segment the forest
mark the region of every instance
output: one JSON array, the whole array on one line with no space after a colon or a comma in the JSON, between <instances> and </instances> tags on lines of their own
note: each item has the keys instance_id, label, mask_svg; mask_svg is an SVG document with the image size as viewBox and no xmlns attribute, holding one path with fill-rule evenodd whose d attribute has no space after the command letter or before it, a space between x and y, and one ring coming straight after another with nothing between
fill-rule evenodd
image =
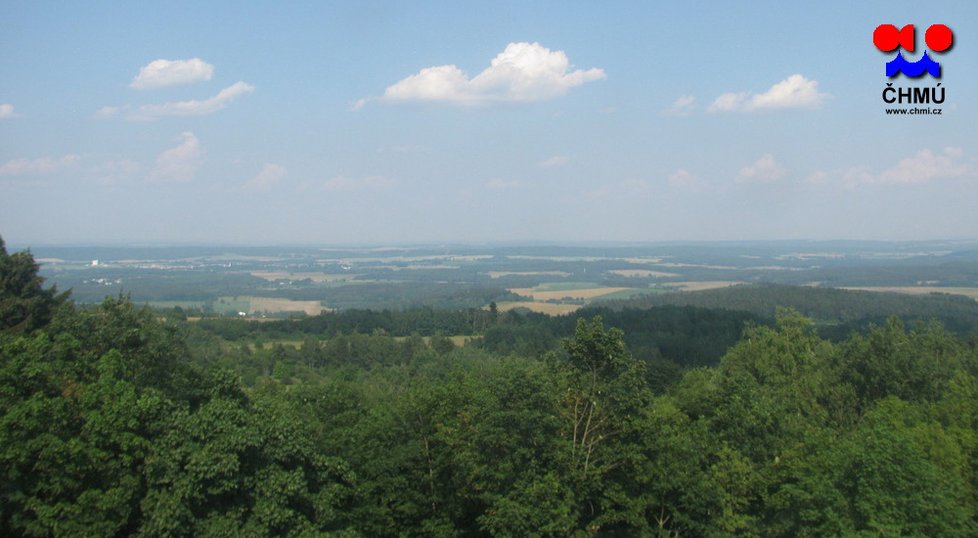
<instances>
[{"instance_id":1,"label":"forest","mask_svg":"<svg viewBox=\"0 0 978 538\"><path fill-rule=\"evenodd\" d=\"M46 283L31 252L8 253L0 239L0 536L975 536L978 532L978 347L968 309L902 314L862 296L840 318L838 305L854 296L839 294L834 307L808 308L815 299L796 287L769 287L739 309L717 304L615 303L553 318L525 312L470 309L348 310L300 319L264 322L222 318L189 319L180 309L154 310L116 294L95 305L75 304L70 295Z\"/></svg>"}]
</instances>

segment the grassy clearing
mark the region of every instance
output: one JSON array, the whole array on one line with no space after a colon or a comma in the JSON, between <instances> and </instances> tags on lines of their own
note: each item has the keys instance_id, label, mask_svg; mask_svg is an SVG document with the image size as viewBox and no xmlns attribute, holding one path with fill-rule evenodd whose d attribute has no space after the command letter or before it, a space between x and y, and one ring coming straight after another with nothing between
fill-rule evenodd
<instances>
[{"instance_id":1,"label":"grassy clearing","mask_svg":"<svg viewBox=\"0 0 978 538\"><path fill-rule=\"evenodd\" d=\"M212 303L212 307L215 312L224 314L241 312L250 313L250 297L238 296L232 297L226 296L224 297L220 297Z\"/></svg>"},{"instance_id":2,"label":"grassy clearing","mask_svg":"<svg viewBox=\"0 0 978 538\"><path fill-rule=\"evenodd\" d=\"M321 311L330 309L322 306L321 301L307 301L293 300L282 298L245 296L221 297L213 303L213 309L217 312L226 314L231 313L243 312L247 314L266 313L270 314L296 312L302 312L311 316L319 315Z\"/></svg>"},{"instance_id":3,"label":"grassy clearing","mask_svg":"<svg viewBox=\"0 0 978 538\"><path fill-rule=\"evenodd\" d=\"M841 289L880 292L886 292L916 295L926 295L935 293L942 294L962 295L973 299L978 300L978 288L970 287L953 287L919 286L891 287L881 286L879 287L845 287Z\"/></svg>"},{"instance_id":4,"label":"grassy clearing","mask_svg":"<svg viewBox=\"0 0 978 538\"><path fill-rule=\"evenodd\" d=\"M582 307L582 305L549 303L526 301L513 301L511 302L501 302L497 304L498 310L503 312L517 308L525 308L531 311L553 316L568 314L574 312Z\"/></svg>"},{"instance_id":5,"label":"grassy clearing","mask_svg":"<svg viewBox=\"0 0 978 538\"><path fill-rule=\"evenodd\" d=\"M251 297L251 312L266 312L270 313L287 312L303 312L308 315L313 316L318 315L324 310L330 309L323 307L320 301L302 301L279 298L257 297Z\"/></svg>"}]
</instances>

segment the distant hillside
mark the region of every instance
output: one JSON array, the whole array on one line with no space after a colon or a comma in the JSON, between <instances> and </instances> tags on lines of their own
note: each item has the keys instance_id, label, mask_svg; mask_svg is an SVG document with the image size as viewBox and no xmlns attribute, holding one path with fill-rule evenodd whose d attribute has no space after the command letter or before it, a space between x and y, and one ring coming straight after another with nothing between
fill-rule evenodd
<instances>
[{"instance_id":1,"label":"distant hillside","mask_svg":"<svg viewBox=\"0 0 978 538\"><path fill-rule=\"evenodd\" d=\"M812 287L761 284L739 286L695 292L685 292L645 295L623 300L610 301L601 304L613 309L646 308L669 305L714 308L743 311L766 317L773 316L778 307L790 307L815 320L860 328L871 323L877 323L891 316L897 316L905 320L938 320L948 329L962 335L978 335L978 301L963 296L940 294L913 296L901 294Z\"/></svg>"}]
</instances>

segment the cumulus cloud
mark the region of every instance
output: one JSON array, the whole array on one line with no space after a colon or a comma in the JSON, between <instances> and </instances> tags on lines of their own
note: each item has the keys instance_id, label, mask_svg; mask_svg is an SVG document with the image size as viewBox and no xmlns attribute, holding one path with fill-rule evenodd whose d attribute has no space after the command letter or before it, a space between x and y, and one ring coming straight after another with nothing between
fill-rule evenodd
<instances>
[{"instance_id":1,"label":"cumulus cloud","mask_svg":"<svg viewBox=\"0 0 978 538\"><path fill-rule=\"evenodd\" d=\"M178 145L163 152L158 156L155 167L146 178L151 181L188 182L193 179L201 160L202 150L199 140L192 132L186 131L181 134L181 141Z\"/></svg>"},{"instance_id":2,"label":"cumulus cloud","mask_svg":"<svg viewBox=\"0 0 978 538\"><path fill-rule=\"evenodd\" d=\"M566 54L562 51L553 51L537 43L519 42L510 44L490 62L490 66L472 78L455 65L444 65L424 68L416 74L409 76L386 88L381 100L394 102L419 101L446 102L467 105L475 105L499 102L522 102L546 100L564 95L570 88L607 77L602 69L573 70ZM361 99L354 105L354 109L362 107L369 99Z\"/></svg>"},{"instance_id":3,"label":"cumulus cloud","mask_svg":"<svg viewBox=\"0 0 978 538\"><path fill-rule=\"evenodd\" d=\"M53 173L74 165L80 160L80 156L73 154L69 154L57 159L46 157L31 160L27 159L18 159L12 160L0 165L0 176L10 176L41 175Z\"/></svg>"},{"instance_id":4,"label":"cumulus cloud","mask_svg":"<svg viewBox=\"0 0 978 538\"><path fill-rule=\"evenodd\" d=\"M287 169L279 164L268 163L261 169L257 175L245 184L245 189L257 191L266 191L276 184L282 181L287 176Z\"/></svg>"},{"instance_id":5,"label":"cumulus cloud","mask_svg":"<svg viewBox=\"0 0 978 538\"><path fill-rule=\"evenodd\" d=\"M149 120L167 116L199 116L211 114L225 108L239 96L254 91L254 86L240 81L220 91L216 96L203 100L192 100L140 106L134 114L130 115L130 119L140 119Z\"/></svg>"},{"instance_id":6,"label":"cumulus cloud","mask_svg":"<svg viewBox=\"0 0 978 538\"><path fill-rule=\"evenodd\" d=\"M0 119L12 118L16 116L13 105L4 103L0 105Z\"/></svg>"},{"instance_id":7,"label":"cumulus cloud","mask_svg":"<svg viewBox=\"0 0 978 538\"><path fill-rule=\"evenodd\" d=\"M141 68L139 72L130 83L130 87L136 89L149 89L186 84L210 80L213 75L214 67L199 58L193 58L186 60L172 60L160 59L153 61Z\"/></svg>"},{"instance_id":8,"label":"cumulus cloud","mask_svg":"<svg viewBox=\"0 0 978 538\"><path fill-rule=\"evenodd\" d=\"M794 74L775 84L766 92L759 94L754 94L749 92L725 93L716 98L707 110L711 112L746 111L765 109L806 108L817 108L828 98L828 94L818 92L818 81L808 79L799 74Z\"/></svg>"},{"instance_id":9,"label":"cumulus cloud","mask_svg":"<svg viewBox=\"0 0 978 538\"><path fill-rule=\"evenodd\" d=\"M556 155L546 159L538 163L539 167L550 168L561 167L568 163L569 161L568 157L560 155Z\"/></svg>"},{"instance_id":10,"label":"cumulus cloud","mask_svg":"<svg viewBox=\"0 0 978 538\"><path fill-rule=\"evenodd\" d=\"M386 178L382 176L369 176L361 178L352 178L344 176L336 176L324 181L322 188L325 191L352 191L368 189L373 190L382 190L392 187L396 182L392 179Z\"/></svg>"},{"instance_id":11,"label":"cumulus cloud","mask_svg":"<svg viewBox=\"0 0 978 538\"><path fill-rule=\"evenodd\" d=\"M747 92L741 92L739 93L725 93L716 98L708 109L709 112L726 111L743 110L749 95Z\"/></svg>"},{"instance_id":12,"label":"cumulus cloud","mask_svg":"<svg viewBox=\"0 0 978 538\"><path fill-rule=\"evenodd\" d=\"M976 175L976 168L965 161L963 149L954 147L948 147L939 152L935 152L929 149L923 149L912 156L900 160L897 164L890 168L877 173L864 169L850 169L844 175L844 179L850 183L887 184L910 184L931 182L936 180L957 178Z\"/></svg>"},{"instance_id":13,"label":"cumulus cloud","mask_svg":"<svg viewBox=\"0 0 978 538\"><path fill-rule=\"evenodd\" d=\"M666 111L667 115L682 116L690 115L695 108L695 96L685 95L678 97Z\"/></svg>"},{"instance_id":14,"label":"cumulus cloud","mask_svg":"<svg viewBox=\"0 0 978 538\"><path fill-rule=\"evenodd\" d=\"M769 183L777 181L783 177L785 173L784 168L779 165L771 154L766 154L750 165L746 166L741 169L736 179L737 183Z\"/></svg>"}]
</instances>

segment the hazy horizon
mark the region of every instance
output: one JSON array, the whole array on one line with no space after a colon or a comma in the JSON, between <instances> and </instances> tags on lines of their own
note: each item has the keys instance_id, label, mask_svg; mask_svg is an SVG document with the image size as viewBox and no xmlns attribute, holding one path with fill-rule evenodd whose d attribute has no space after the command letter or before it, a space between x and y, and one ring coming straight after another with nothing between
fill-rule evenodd
<instances>
[{"instance_id":1,"label":"hazy horizon","mask_svg":"<svg viewBox=\"0 0 978 538\"><path fill-rule=\"evenodd\" d=\"M972 241L978 238L978 167L976 137L978 3L952 2L821 3L802 7L767 1L689 5L560 3L318 3L302 5L174 2L135 5L7 4L0 51L0 233L9 246L392 246L770 241ZM932 56L942 64L942 79L886 79L883 67L894 54L876 50L872 30L884 23L916 26L916 50L904 56L913 62L928 48L923 35L930 24L945 24L955 33L952 49ZM881 95L887 84L945 89L940 116L887 116Z\"/></svg>"}]
</instances>

